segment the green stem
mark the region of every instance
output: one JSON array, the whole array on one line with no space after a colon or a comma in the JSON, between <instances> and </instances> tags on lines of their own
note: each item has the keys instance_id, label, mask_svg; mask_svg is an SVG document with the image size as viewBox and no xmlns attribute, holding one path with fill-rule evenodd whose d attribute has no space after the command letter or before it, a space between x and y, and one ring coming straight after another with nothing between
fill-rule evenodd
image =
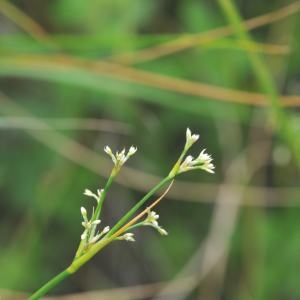
<instances>
[{"instance_id":1,"label":"green stem","mask_svg":"<svg viewBox=\"0 0 300 300\"><path fill-rule=\"evenodd\" d=\"M101 213L102 208L104 200L105 200L107 192L111 185L116 175L115 168L114 168L111 173L101 195L101 197L94 213L91 221L94 221L98 219ZM77 258L81 255L84 250L84 248L85 242L81 240L77 249L75 256L75 258ZM95 231L92 231L91 234L94 235L95 233ZM94 230L97 228L95 226Z\"/></svg>"},{"instance_id":2,"label":"green stem","mask_svg":"<svg viewBox=\"0 0 300 300\"><path fill-rule=\"evenodd\" d=\"M106 236L108 238L111 236L123 226L127 222L129 218L131 218L136 211L152 196L165 184L173 179L173 177L169 176L165 178L155 186L138 202L120 219L108 233Z\"/></svg>"},{"instance_id":3,"label":"green stem","mask_svg":"<svg viewBox=\"0 0 300 300\"><path fill-rule=\"evenodd\" d=\"M179 169L184 157L191 146L187 146L187 144L186 144L179 158L173 167L168 176L172 179L176 176L179 170Z\"/></svg>"},{"instance_id":4,"label":"green stem","mask_svg":"<svg viewBox=\"0 0 300 300\"><path fill-rule=\"evenodd\" d=\"M30 300L34 300L39 299L43 296L45 295L51 290L58 284L71 275L71 273L66 269L54 277L45 284L40 288L33 294L27 299Z\"/></svg>"},{"instance_id":5,"label":"green stem","mask_svg":"<svg viewBox=\"0 0 300 300\"><path fill-rule=\"evenodd\" d=\"M102 249L115 239L113 238L105 238L105 237L99 241L95 244L91 246L87 252L83 254L79 257L74 259L72 263L67 269L68 272L72 274L73 273L74 273L88 261L94 256Z\"/></svg>"},{"instance_id":6,"label":"green stem","mask_svg":"<svg viewBox=\"0 0 300 300\"><path fill-rule=\"evenodd\" d=\"M169 176L165 178L154 187L137 203L120 219L108 233L104 238L95 244L85 253L81 255L76 257L70 266L67 270L71 273L75 272L83 265L88 261L102 249L114 240L113 234L118 231L139 208L165 184L174 178Z\"/></svg>"},{"instance_id":7,"label":"green stem","mask_svg":"<svg viewBox=\"0 0 300 300\"><path fill-rule=\"evenodd\" d=\"M91 246L87 252L82 254L81 249L82 242L79 246L75 258L69 267L65 270L53 278L49 281L32 295L28 300L33 300L38 299L44 295L53 288L59 283L69 276L74 273L82 266L94 256L102 249L114 240L113 234L124 225L133 214L152 196L163 186L174 178L176 174L172 175L170 174L155 186L137 203L122 217L108 233L105 237L95 244ZM105 198L106 192L110 186L114 178L115 175L114 170L109 178L102 195L94 215L100 214L102 205ZM183 153L180 157L179 161L181 161L183 157ZM174 169L177 164L177 162L173 168Z\"/></svg>"},{"instance_id":8,"label":"green stem","mask_svg":"<svg viewBox=\"0 0 300 300\"><path fill-rule=\"evenodd\" d=\"M102 249L115 239L115 237L113 237L114 233L118 231L132 216L139 208L165 184L174 178L169 176L165 178L154 187L135 205L120 219L108 233L105 237L91 247L87 252L81 255L76 257L70 266L67 270L71 273L75 272L83 265L88 261Z\"/></svg>"},{"instance_id":9,"label":"green stem","mask_svg":"<svg viewBox=\"0 0 300 300\"><path fill-rule=\"evenodd\" d=\"M144 222L141 222L137 223L133 225L126 229L126 232L139 227L144 226Z\"/></svg>"},{"instance_id":10,"label":"green stem","mask_svg":"<svg viewBox=\"0 0 300 300\"><path fill-rule=\"evenodd\" d=\"M98 204L93 217L92 221L94 221L98 219L101 213L102 208L104 200L105 200L107 192L111 185L116 175L113 168L113 170L107 182L101 195L101 197Z\"/></svg>"}]
</instances>

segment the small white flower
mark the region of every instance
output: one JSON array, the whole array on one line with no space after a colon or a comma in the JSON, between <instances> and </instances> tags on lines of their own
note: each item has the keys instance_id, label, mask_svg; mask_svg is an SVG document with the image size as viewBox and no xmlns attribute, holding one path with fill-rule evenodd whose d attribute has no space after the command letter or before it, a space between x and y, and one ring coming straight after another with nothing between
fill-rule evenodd
<instances>
[{"instance_id":1,"label":"small white flower","mask_svg":"<svg viewBox=\"0 0 300 300\"><path fill-rule=\"evenodd\" d=\"M123 236L124 238L124 240L129 241L135 242L133 241L135 241L134 236L134 234L132 233L127 233Z\"/></svg>"},{"instance_id":2,"label":"small white flower","mask_svg":"<svg viewBox=\"0 0 300 300\"><path fill-rule=\"evenodd\" d=\"M89 189L85 189L84 193L83 194L89 197L94 197L92 198L96 199L96 200L98 203L100 198L99 194L97 195L90 190ZM97 192L98 194L98 189Z\"/></svg>"},{"instance_id":3,"label":"small white flower","mask_svg":"<svg viewBox=\"0 0 300 300\"><path fill-rule=\"evenodd\" d=\"M113 156L113 154L111 149L107 144L104 148L104 150L108 155Z\"/></svg>"},{"instance_id":4,"label":"small white flower","mask_svg":"<svg viewBox=\"0 0 300 300\"><path fill-rule=\"evenodd\" d=\"M201 168L206 171L210 173L216 173L214 172L215 166L211 163L206 163L208 164L204 164Z\"/></svg>"},{"instance_id":5,"label":"small white flower","mask_svg":"<svg viewBox=\"0 0 300 300\"><path fill-rule=\"evenodd\" d=\"M106 234L110 229L110 228L111 227L107 226L102 230L102 234Z\"/></svg>"},{"instance_id":6,"label":"small white flower","mask_svg":"<svg viewBox=\"0 0 300 300\"><path fill-rule=\"evenodd\" d=\"M91 190L87 189L86 188L83 194L87 196L94 196L94 194Z\"/></svg>"},{"instance_id":7,"label":"small white flower","mask_svg":"<svg viewBox=\"0 0 300 300\"><path fill-rule=\"evenodd\" d=\"M87 237L87 230L85 230L81 236L81 240L85 240Z\"/></svg>"},{"instance_id":8,"label":"small white flower","mask_svg":"<svg viewBox=\"0 0 300 300\"><path fill-rule=\"evenodd\" d=\"M133 156L131 155L135 154L136 150L137 152L137 147L131 146L128 152L128 156Z\"/></svg>"},{"instance_id":9,"label":"small white flower","mask_svg":"<svg viewBox=\"0 0 300 300\"><path fill-rule=\"evenodd\" d=\"M156 212L152 211L148 211L148 215L144 222L142 223L146 226L150 226L154 228L162 235L166 235L168 234L167 231L160 226L159 225L157 221L159 219L159 215Z\"/></svg>"},{"instance_id":10,"label":"small white flower","mask_svg":"<svg viewBox=\"0 0 300 300\"><path fill-rule=\"evenodd\" d=\"M101 223L101 219L100 221L99 219L94 221L90 224L94 225L97 225Z\"/></svg>"},{"instance_id":11,"label":"small white flower","mask_svg":"<svg viewBox=\"0 0 300 300\"><path fill-rule=\"evenodd\" d=\"M87 212L85 208L83 207L80 208L82 216L85 221L89 221L87 219Z\"/></svg>"},{"instance_id":12,"label":"small white flower","mask_svg":"<svg viewBox=\"0 0 300 300\"><path fill-rule=\"evenodd\" d=\"M195 163L193 156L189 155L188 155L183 162L182 165L189 166L193 166Z\"/></svg>"},{"instance_id":13,"label":"small white flower","mask_svg":"<svg viewBox=\"0 0 300 300\"><path fill-rule=\"evenodd\" d=\"M111 158L116 167L120 168L129 158L131 156L137 151L137 148L133 146L131 146L127 154L125 148L120 152L117 151L116 154L113 154L109 146L105 146L104 150Z\"/></svg>"},{"instance_id":14,"label":"small white flower","mask_svg":"<svg viewBox=\"0 0 300 300\"><path fill-rule=\"evenodd\" d=\"M102 230L103 231L94 236L92 235L89 240L89 243L92 244L96 242L105 234L111 229L109 228L111 227L107 226Z\"/></svg>"},{"instance_id":15,"label":"small white flower","mask_svg":"<svg viewBox=\"0 0 300 300\"><path fill-rule=\"evenodd\" d=\"M117 151L115 156L116 158L117 163L121 164L120 165L124 164L126 158L125 153L125 148L122 148L124 149L120 152Z\"/></svg>"},{"instance_id":16,"label":"small white flower","mask_svg":"<svg viewBox=\"0 0 300 300\"><path fill-rule=\"evenodd\" d=\"M88 230L91 228L91 222L87 221L85 221L81 223L84 228Z\"/></svg>"},{"instance_id":17,"label":"small white flower","mask_svg":"<svg viewBox=\"0 0 300 300\"><path fill-rule=\"evenodd\" d=\"M203 149L200 153L198 157L197 156L196 161L204 163L208 163L206 162L210 163L212 160L211 155L210 155L206 153L205 154L206 149Z\"/></svg>"},{"instance_id":18,"label":"small white flower","mask_svg":"<svg viewBox=\"0 0 300 300\"><path fill-rule=\"evenodd\" d=\"M132 233L127 233L123 235L118 237L117 239L122 240L133 242L135 241L134 236L134 234Z\"/></svg>"},{"instance_id":19,"label":"small white flower","mask_svg":"<svg viewBox=\"0 0 300 300\"><path fill-rule=\"evenodd\" d=\"M215 166L211 163L213 159L212 160L211 155L207 154L205 149L200 152L200 153L197 158L194 159L193 157L189 155L185 159L181 164L179 168L179 173L180 173L196 169L202 169L210 173L214 173L214 170Z\"/></svg>"},{"instance_id":20,"label":"small white flower","mask_svg":"<svg viewBox=\"0 0 300 300\"><path fill-rule=\"evenodd\" d=\"M187 171L191 169L196 163L196 162L193 157L194 156L188 155L185 159L180 166L179 171L179 173Z\"/></svg>"},{"instance_id":21,"label":"small white flower","mask_svg":"<svg viewBox=\"0 0 300 300\"><path fill-rule=\"evenodd\" d=\"M117 162L116 158L111 149L109 146L105 146L104 149L105 152L111 157L114 164L118 163Z\"/></svg>"},{"instance_id":22,"label":"small white flower","mask_svg":"<svg viewBox=\"0 0 300 300\"><path fill-rule=\"evenodd\" d=\"M168 235L168 232L164 229L162 227L158 226L157 228L156 226L157 231L162 235Z\"/></svg>"},{"instance_id":23,"label":"small white flower","mask_svg":"<svg viewBox=\"0 0 300 300\"><path fill-rule=\"evenodd\" d=\"M87 212L85 208L83 207L81 207L80 210L81 210L81 214L84 216L88 215L87 214Z\"/></svg>"},{"instance_id":24,"label":"small white flower","mask_svg":"<svg viewBox=\"0 0 300 300\"><path fill-rule=\"evenodd\" d=\"M155 212L154 211L150 211L149 210L148 215L144 222L146 226L147 225L150 225L155 227L159 225L158 224L157 220L159 219L159 215Z\"/></svg>"},{"instance_id":25,"label":"small white flower","mask_svg":"<svg viewBox=\"0 0 300 300\"><path fill-rule=\"evenodd\" d=\"M190 129L188 128L187 127L186 134L186 143L185 148L189 148L199 139L199 135L197 134L192 134Z\"/></svg>"}]
</instances>

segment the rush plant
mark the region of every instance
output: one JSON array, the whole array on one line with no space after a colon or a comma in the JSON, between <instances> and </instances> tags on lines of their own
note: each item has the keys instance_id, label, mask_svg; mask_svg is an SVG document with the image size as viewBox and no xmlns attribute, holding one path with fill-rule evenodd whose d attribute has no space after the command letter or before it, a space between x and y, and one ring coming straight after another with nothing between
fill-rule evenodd
<instances>
[{"instance_id":1,"label":"rush plant","mask_svg":"<svg viewBox=\"0 0 300 300\"><path fill-rule=\"evenodd\" d=\"M159 215L153 209L164 197L169 190L176 176L187 171L196 170L200 169L210 173L214 173L214 167L211 157L204 148L196 158L186 154L192 146L199 138L199 135L191 133L190 129L187 127L185 145L177 161L167 176L163 179L155 186L141 199L113 226L103 226L100 219L104 202L108 191L123 165L130 157L136 153L137 147L131 146L128 152L124 149L120 152L113 153L110 147L106 146L103 150L111 157L113 164L113 168L104 188L100 188L95 192L85 188L84 195L95 201L95 205L92 211L88 212L83 206L80 209L82 220L83 231L80 237L79 245L75 255L70 265L63 271L51 279L44 285L37 290L29 299L31 300L38 299L46 294L62 281L74 273L100 251L105 247L111 243L118 240L123 240L131 242L135 242L135 237L132 231L138 227L149 226L155 229L159 234L164 235L168 234L166 230L158 224ZM168 185L166 191L158 198L136 215L137 211L158 191L165 185Z\"/></svg>"}]
</instances>

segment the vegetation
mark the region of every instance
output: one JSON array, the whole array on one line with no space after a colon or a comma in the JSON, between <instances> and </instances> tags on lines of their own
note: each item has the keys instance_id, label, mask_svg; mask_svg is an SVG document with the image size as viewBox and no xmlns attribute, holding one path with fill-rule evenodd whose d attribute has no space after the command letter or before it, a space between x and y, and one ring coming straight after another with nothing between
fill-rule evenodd
<instances>
[{"instance_id":1,"label":"vegetation","mask_svg":"<svg viewBox=\"0 0 300 300\"><path fill-rule=\"evenodd\" d=\"M298 232L300 146L299 133L300 118L297 109L300 103L298 75L300 63L299 1L201 1L191 0L179 1L103 0L19 1L0 0L0 7L0 199L1 210L0 227L0 298L7 299L25 298L71 263L82 230L80 208L84 205L89 217L95 202L83 200L85 187L95 191L110 177L111 159L101 151L108 144L117 151L136 145L139 152L123 166L104 202L101 223L111 227L152 188L163 179L180 154L183 142L182 137L187 127L200 134L199 145L211 154L217 167L214 176L203 172L189 172L178 177L165 198L156 208L169 234L163 238L147 228L134 230L136 243L112 243L77 272L49 293L61 300L66 294L84 299L90 295L105 299L163 299L167 295L174 299L298 299L300 295L298 274L300 239ZM191 155L197 157L199 149L191 148ZM96 198L102 193L85 192ZM153 199L163 194L162 189Z\"/></svg>"}]
</instances>

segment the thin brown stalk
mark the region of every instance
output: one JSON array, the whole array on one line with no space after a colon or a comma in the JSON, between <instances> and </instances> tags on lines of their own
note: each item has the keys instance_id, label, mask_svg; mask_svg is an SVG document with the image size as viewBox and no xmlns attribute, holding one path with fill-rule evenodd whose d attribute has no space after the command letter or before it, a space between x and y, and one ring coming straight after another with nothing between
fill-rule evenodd
<instances>
[{"instance_id":1,"label":"thin brown stalk","mask_svg":"<svg viewBox=\"0 0 300 300\"><path fill-rule=\"evenodd\" d=\"M215 29L194 35L190 34L186 34L180 37L168 42L141 50L133 52L120 54L112 56L110 59L123 64L135 64L157 59L169 55L194 47L206 44L213 41L230 35L234 33L234 30L229 26L224 26L224 27ZM299 12L300 8L300 2L295 2L275 11L244 21L244 27L250 30L281 20Z\"/></svg>"},{"instance_id":2,"label":"thin brown stalk","mask_svg":"<svg viewBox=\"0 0 300 300\"><path fill-rule=\"evenodd\" d=\"M247 51L251 52L255 52L264 54L275 55L286 55L290 53L290 48L288 45L274 44L258 43L256 42L246 43L243 41L238 41L234 43L231 40L229 44L219 43L218 42L210 44L210 43L205 45L207 48L212 49L224 49L228 48L233 49L238 49Z\"/></svg>"},{"instance_id":3,"label":"thin brown stalk","mask_svg":"<svg viewBox=\"0 0 300 300\"><path fill-rule=\"evenodd\" d=\"M47 56L39 55L13 55L4 57L6 58L0 64L10 68L16 68L23 71L41 71L46 72L50 71L65 72L87 72L92 75L99 75L123 81L175 92L186 95L233 103L256 106L268 106L268 96L258 93L230 89L204 83L175 78L165 75L134 69L136 68L125 67L117 64L101 61L95 62L68 56L60 55ZM280 105L287 107L296 107L300 106L300 96L294 95L290 96L281 96L280 100Z\"/></svg>"},{"instance_id":4,"label":"thin brown stalk","mask_svg":"<svg viewBox=\"0 0 300 300\"><path fill-rule=\"evenodd\" d=\"M10 2L6 0L1 0L0 3L0 10L6 17L10 19L15 23L22 29L31 36L37 40L49 45L57 47L57 46L54 42L48 35L48 33L44 30L42 26L21 10Z\"/></svg>"}]
</instances>

